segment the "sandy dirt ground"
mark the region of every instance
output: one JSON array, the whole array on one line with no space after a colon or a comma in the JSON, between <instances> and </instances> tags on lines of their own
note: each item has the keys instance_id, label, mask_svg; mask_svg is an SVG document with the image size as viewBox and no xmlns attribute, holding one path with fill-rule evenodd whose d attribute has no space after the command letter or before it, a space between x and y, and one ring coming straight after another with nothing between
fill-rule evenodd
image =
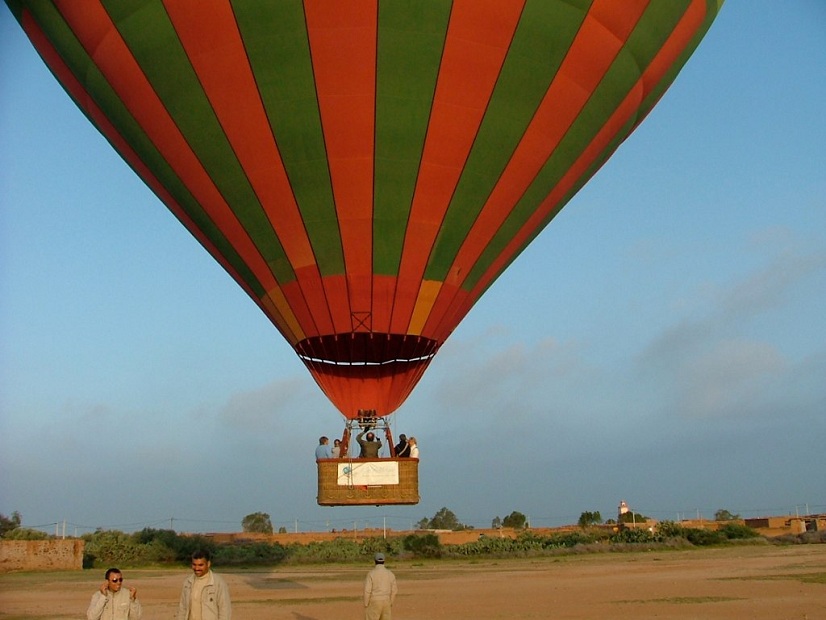
<instances>
[{"instance_id":1,"label":"sandy dirt ground","mask_svg":"<svg viewBox=\"0 0 826 620\"><path fill-rule=\"evenodd\" d=\"M387 562L398 578L399 592L393 612L394 620L552 618L673 619L826 619L826 545L776 546L765 545L700 550L594 554L525 560ZM237 620L335 620L364 618L361 597L363 578L370 566L332 566L266 570L220 571L228 581L233 599L233 617ZM102 582L102 570L63 573L21 573L0 575L0 619L82 619L94 589ZM188 571L124 570L125 586L137 587L146 620L174 618L181 584Z\"/></svg>"}]
</instances>

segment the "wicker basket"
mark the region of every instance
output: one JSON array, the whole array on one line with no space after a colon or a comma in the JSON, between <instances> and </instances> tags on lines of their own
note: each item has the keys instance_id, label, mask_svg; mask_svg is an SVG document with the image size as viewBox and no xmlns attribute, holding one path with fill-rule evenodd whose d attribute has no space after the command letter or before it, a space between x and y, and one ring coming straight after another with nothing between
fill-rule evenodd
<instances>
[{"instance_id":1,"label":"wicker basket","mask_svg":"<svg viewBox=\"0 0 826 620\"><path fill-rule=\"evenodd\" d=\"M418 459L408 458L380 458L378 459L326 459L317 461L318 471L318 504L327 506L346 505L376 505L417 504L420 500L418 488Z\"/></svg>"}]
</instances>

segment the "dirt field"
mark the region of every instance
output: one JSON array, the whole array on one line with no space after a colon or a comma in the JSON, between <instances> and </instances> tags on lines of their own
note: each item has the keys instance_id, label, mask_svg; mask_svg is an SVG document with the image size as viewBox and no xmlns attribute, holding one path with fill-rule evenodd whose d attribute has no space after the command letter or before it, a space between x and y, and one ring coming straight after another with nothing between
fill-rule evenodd
<instances>
[{"instance_id":1,"label":"dirt field","mask_svg":"<svg viewBox=\"0 0 826 620\"><path fill-rule=\"evenodd\" d=\"M755 546L702 550L588 555L529 560L387 563L397 576L400 590L394 609L394 620L556 618L669 619L826 619L826 545L805 545L789 547ZM360 600L363 577L370 566L336 566L249 571L221 571L230 585L235 620L335 620L364 618ZM80 572L9 574L0 576L0 619L83 619L91 595L102 580L102 570ZM125 570L125 586L137 587L146 620L173 619L184 571Z\"/></svg>"}]
</instances>

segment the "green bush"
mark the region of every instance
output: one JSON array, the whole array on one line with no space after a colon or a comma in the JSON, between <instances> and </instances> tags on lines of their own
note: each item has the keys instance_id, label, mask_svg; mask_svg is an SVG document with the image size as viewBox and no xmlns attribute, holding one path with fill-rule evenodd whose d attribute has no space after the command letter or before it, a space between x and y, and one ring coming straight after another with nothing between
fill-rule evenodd
<instances>
[{"instance_id":1,"label":"green bush","mask_svg":"<svg viewBox=\"0 0 826 620\"><path fill-rule=\"evenodd\" d=\"M146 546L135 542L132 536L116 530L106 530L84 535L85 545L83 567L118 566L132 566L149 561Z\"/></svg>"},{"instance_id":2,"label":"green bush","mask_svg":"<svg viewBox=\"0 0 826 620\"><path fill-rule=\"evenodd\" d=\"M694 545L699 546L703 546L718 545L724 543L727 539L725 535L720 531L716 531L703 529L686 528L685 533L685 538Z\"/></svg>"},{"instance_id":3,"label":"green bush","mask_svg":"<svg viewBox=\"0 0 826 620\"><path fill-rule=\"evenodd\" d=\"M516 538L480 535L478 540L459 545L443 546L435 533L413 534L402 537L372 537L360 541L344 538L304 545L297 543L286 545L257 541L245 541L218 545L208 538L200 535L181 535L171 530L145 529L130 535L117 531L100 531L82 536L85 541L84 567L104 567L111 566L132 567L144 565L181 563L188 565L192 552L197 549L210 550L215 565L259 565L372 562L374 553L382 552L391 557L437 558L446 557L485 557L496 558L552 555L575 548L579 551L631 550L653 544L687 544L703 546L724 544L734 540L751 539L760 536L755 530L736 523L728 523L718 531L688 528L674 522L664 521L657 525L656 530L625 528L614 534L603 528L588 528L542 536L529 529L520 531ZM48 538L45 533L18 528L7 534L7 538L17 537Z\"/></svg>"},{"instance_id":4,"label":"green bush","mask_svg":"<svg viewBox=\"0 0 826 620\"><path fill-rule=\"evenodd\" d=\"M425 535L411 534L403 538L403 548L417 557L430 558L436 558L441 557L443 549L440 541L437 535L430 533Z\"/></svg>"},{"instance_id":5,"label":"green bush","mask_svg":"<svg viewBox=\"0 0 826 620\"><path fill-rule=\"evenodd\" d=\"M463 556L480 556L501 557L509 555L514 553L514 540L510 538L505 538L493 536L481 536L478 540L451 547L451 553Z\"/></svg>"},{"instance_id":6,"label":"green bush","mask_svg":"<svg viewBox=\"0 0 826 620\"><path fill-rule=\"evenodd\" d=\"M543 545L546 548L572 548L578 545L589 544L606 537L600 530L584 530L582 531L574 531L552 535L544 538Z\"/></svg>"},{"instance_id":7,"label":"green bush","mask_svg":"<svg viewBox=\"0 0 826 620\"><path fill-rule=\"evenodd\" d=\"M719 530L728 540L747 539L759 537L760 534L755 530L745 525L734 523L729 523Z\"/></svg>"},{"instance_id":8,"label":"green bush","mask_svg":"<svg viewBox=\"0 0 826 620\"><path fill-rule=\"evenodd\" d=\"M288 555L287 548L278 543L265 543L258 542L253 543L222 545L217 547L213 556L213 561L219 565L274 565L282 563Z\"/></svg>"},{"instance_id":9,"label":"green bush","mask_svg":"<svg viewBox=\"0 0 826 620\"><path fill-rule=\"evenodd\" d=\"M610 537L610 541L613 543L646 543L659 542L660 540L658 536L646 529L626 528L628 529L622 529Z\"/></svg>"},{"instance_id":10,"label":"green bush","mask_svg":"<svg viewBox=\"0 0 826 620\"><path fill-rule=\"evenodd\" d=\"M26 528L17 527L17 528L7 531L3 538L5 540L43 540L48 539L51 537L42 531Z\"/></svg>"},{"instance_id":11,"label":"green bush","mask_svg":"<svg viewBox=\"0 0 826 620\"><path fill-rule=\"evenodd\" d=\"M539 536L530 531L521 532L515 539L490 536L481 536L479 540L447 548L445 552L451 554L467 556L490 556L494 557L548 555L560 549L568 549L597 542L608 538L608 534L598 530L588 530L562 533L549 536Z\"/></svg>"},{"instance_id":12,"label":"green bush","mask_svg":"<svg viewBox=\"0 0 826 620\"><path fill-rule=\"evenodd\" d=\"M676 538L686 538L686 528L676 522L670 521L662 521L656 525L656 531L661 539L666 540Z\"/></svg>"},{"instance_id":13,"label":"green bush","mask_svg":"<svg viewBox=\"0 0 826 620\"><path fill-rule=\"evenodd\" d=\"M287 557L287 562L300 564L309 563L330 563L337 562L348 563L364 560L363 546L352 540L339 538L332 541L316 542L305 545L297 543L290 544L287 548L288 552Z\"/></svg>"}]
</instances>

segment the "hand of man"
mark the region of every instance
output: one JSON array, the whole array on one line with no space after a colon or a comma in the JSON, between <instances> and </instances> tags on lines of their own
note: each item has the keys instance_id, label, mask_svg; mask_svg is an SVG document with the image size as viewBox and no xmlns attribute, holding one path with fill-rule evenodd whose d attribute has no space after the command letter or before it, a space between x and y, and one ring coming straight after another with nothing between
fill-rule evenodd
<instances>
[{"instance_id":1,"label":"hand of man","mask_svg":"<svg viewBox=\"0 0 826 620\"><path fill-rule=\"evenodd\" d=\"M108 589L108 582L104 582L99 588L102 595L106 596Z\"/></svg>"},{"instance_id":2,"label":"hand of man","mask_svg":"<svg viewBox=\"0 0 826 620\"><path fill-rule=\"evenodd\" d=\"M130 587L129 590L130 594L130 598L135 601L137 593L137 589L133 587Z\"/></svg>"}]
</instances>

